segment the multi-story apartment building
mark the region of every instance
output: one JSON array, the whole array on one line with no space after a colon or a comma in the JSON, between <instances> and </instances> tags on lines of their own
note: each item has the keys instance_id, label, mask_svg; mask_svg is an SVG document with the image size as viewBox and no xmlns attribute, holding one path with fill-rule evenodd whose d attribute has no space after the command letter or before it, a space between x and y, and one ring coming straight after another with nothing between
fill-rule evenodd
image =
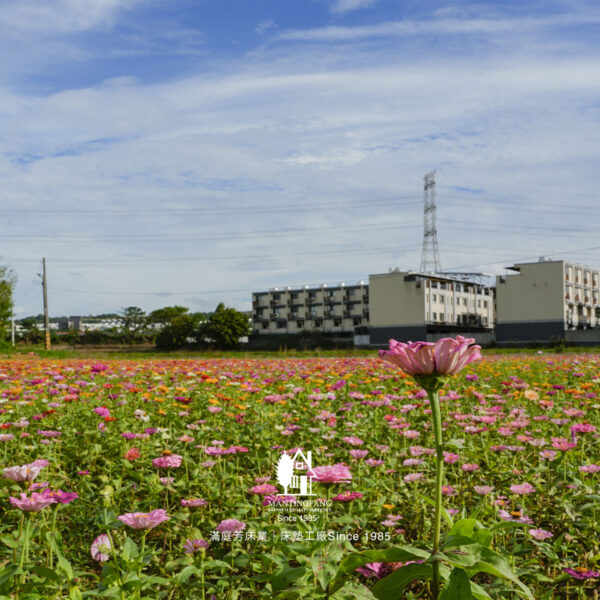
<instances>
[{"instance_id":1,"label":"multi-story apartment building","mask_svg":"<svg viewBox=\"0 0 600 600\"><path fill-rule=\"evenodd\" d=\"M497 315L496 338L498 342L527 341L546 341L569 338L568 331L591 329L600 327L600 271L578 264L571 263L561 260L549 260L541 258L537 263L520 263L508 268L516 273L497 277Z\"/></svg>"},{"instance_id":2,"label":"multi-story apartment building","mask_svg":"<svg viewBox=\"0 0 600 600\"><path fill-rule=\"evenodd\" d=\"M394 270L388 273L369 275L370 311L370 345L384 346L391 337L402 341L434 339L438 334L469 332L469 334L478 333L481 340L485 336L491 338L495 317L494 288L471 281L440 275L424 274L407 271Z\"/></svg>"},{"instance_id":3,"label":"multi-story apartment building","mask_svg":"<svg viewBox=\"0 0 600 600\"><path fill-rule=\"evenodd\" d=\"M369 304L368 285L362 282L352 285L340 284L336 286L322 285L318 287L305 286L301 288L274 288L268 291L253 293L252 307L253 332L261 334L286 333L297 333L301 331L319 331L326 333L352 334L356 327L369 325Z\"/></svg>"}]
</instances>

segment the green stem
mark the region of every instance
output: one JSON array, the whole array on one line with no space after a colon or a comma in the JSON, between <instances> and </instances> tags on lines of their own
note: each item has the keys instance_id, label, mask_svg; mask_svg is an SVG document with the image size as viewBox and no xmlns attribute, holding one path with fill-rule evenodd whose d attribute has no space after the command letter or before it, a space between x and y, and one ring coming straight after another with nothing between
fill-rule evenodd
<instances>
[{"instance_id":1,"label":"green stem","mask_svg":"<svg viewBox=\"0 0 600 600\"><path fill-rule=\"evenodd\" d=\"M429 391L430 404L432 412L435 442L436 460L435 489L435 506L433 536L433 554L435 555L439 551L440 541L442 502L442 494L443 472L444 463L443 458L442 425L438 391ZM439 575L439 561L434 559L433 566L433 579L432 584L433 600L437 600L439 593L440 586Z\"/></svg>"}]
</instances>

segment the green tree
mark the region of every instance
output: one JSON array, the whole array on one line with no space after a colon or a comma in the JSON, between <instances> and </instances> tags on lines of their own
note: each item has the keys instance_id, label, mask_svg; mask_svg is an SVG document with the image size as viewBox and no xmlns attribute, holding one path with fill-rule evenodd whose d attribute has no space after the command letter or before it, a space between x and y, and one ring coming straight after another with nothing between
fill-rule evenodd
<instances>
[{"instance_id":1,"label":"green tree","mask_svg":"<svg viewBox=\"0 0 600 600\"><path fill-rule=\"evenodd\" d=\"M165 326L173 322L173 320L177 317L188 313L188 308L176 305L175 306L165 307L152 311L148 316L148 323Z\"/></svg>"},{"instance_id":2,"label":"green tree","mask_svg":"<svg viewBox=\"0 0 600 600\"><path fill-rule=\"evenodd\" d=\"M12 270L5 266L0 265L0 343L3 338L11 317L13 308L13 294L16 281L16 276Z\"/></svg>"},{"instance_id":3,"label":"green tree","mask_svg":"<svg viewBox=\"0 0 600 600\"><path fill-rule=\"evenodd\" d=\"M214 313L208 319L200 329L200 333L206 340L211 342L217 347L221 349L234 348L239 345L239 338L250 334L250 327L248 317L243 313L231 308L226 308L223 303L219 303Z\"/></svg>"},{"instance_id":4,"label":"green tree","mask_svg":"<svg viewBox=\"0 0 600 600\"><path fill-rule=\"evenodd\" d=\"M132 306L123 309L120 317L124 336L128 341L133 342L137 341L143 338L143 334L148 320L145 312L139 307Z\"/></svg>"},{"instance_id":5,"label":"green tree","mask_svg":"<svg viewBox=\"0 0 600 600\"><path fill-rule=\"evenodd\" d=\"M157 335L156 340L156 346L160 349L169 350L181 348L197 342L198 327L201 319L201 315L188 313L186 308L186 312L175 315L167 324L163 326Z\"/></svg>"}]
</instances>

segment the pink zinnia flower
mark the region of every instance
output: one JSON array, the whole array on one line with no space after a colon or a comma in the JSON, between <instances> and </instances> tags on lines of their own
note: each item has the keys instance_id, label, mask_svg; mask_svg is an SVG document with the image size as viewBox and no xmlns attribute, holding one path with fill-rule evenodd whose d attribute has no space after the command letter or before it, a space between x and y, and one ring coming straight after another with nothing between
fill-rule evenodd
<instances>
[{"instance_id":1,"label":"pink zinnia flower","mask_svg":"<svg viewBox=\"0 0 600 600\"><path fill-rule=\"evenodd\" d=\"M203 506L207 504L207 500L200 498L195 498L191 499L182 499L181 501L181 505L185 507L194 507Z\"/></svg>"},{"instance_id":2,"label":"pink zinnia flower","mask_svg":"<svg viewBox=\"0 0 600 600\"><path fill-rule=\"evenodd\" d=\"M156 509L147 513L138 512L121 515L116 518L134 529L151 529L170 518L164 509Z\"/></svg>"},{"instance_id":3,"label":"pink zinnia flower","mask_svg":"<svg viewBox=\"0 0 600 600\"><path fill-rule=\"evenodd\" d=\"M474 463L466 463L462 465L462 470L466 472L473 472L479 470L480 466Z\"/></svg>"},{"instance_id":4,"label":"pink zinnia flower","mask_svg":"<svg viewBox=\"0 0 600 600\"><path fill-rule=\"evenodd\" d=\"M510 491L515 494L523 495L532 494L535 490L534 486L528 483L524 483L522 484L517 484L510 486Z\"/></svg>"},{"instance_id":5,"label":"pink zinnia flower","mask_svg":"<svg viewBox=\"0 0 600 600\"><path fill-rule=\"evenodd\" d=\"M97 407L93 409L93 412L104 418L110 416L110 410L104 406L100 406L102 407Z\"/></svg>"},{"instance_id":6,"label":"pink zinnia flower","mask_svg":"<svg viewBox=\"0 0 600 600\"><path fill-rule=\"evenodd\" d=\"M56 500L42 493L33 492L29 498L25 493L20 493L20 499L11 496L9 500L12 505L23 511L30 512L37 512L56 502Z\"/></svg>"},{"instance_id":7,"label":"pink zinnia flower","mask_svg":"<svg viewBox=\"0 0 600 600\"><path fill-rule=\"evenodd\" d=\"M168 454L170 455L163 456L153 459L152 463L154 467L159 468L177 468L181 466L182 456L175 454Z\"/></svg>"},{"instance_id":8,"label":"pink zinnia flower","mask_svg":"<svg viewBox=\"0 0 600 600\"><path fill-rule=\"evenodd\" d=\"M592 464L588 465L584 465L579 467L578 470L582 472L594 474L595 473L600 472L600 465Z\"/></svg>"},{"instance_id":9,"label":"pink zinnia flower","mask_svg":"<svg viewBox=\"0 0 600 600\"><path fill-rule=\"evenodd\" d=\"M208 548L209 544L206 540L200 539L188 539L184 544L185 553L192 554L199 550L204 550Z\"/></svg>"},{"instance_id":10,"label":"pink zinnia flower","mask_svg":"<svg viewBox=\"0 0 600 600\"><path fill-rule=\"evenodd\" d=\"M419 472L417 473L412 473L407 475L403 477L404 482L409 483L417 482L418 481L424 478L424 474Z\"/></svg>"},{"instance_id":11,"label":"pink zinnia flower","mask_svg":"<svg viewBox=\"0 0 600 600\"><path fill-rule=\"evenodd\" d=\"M359 492L346 491L333 497L332 500L335 501L340 501L347 502L362 498L363 494Z\"/></svg>"},{"instance_id":12,"label":"pink zinnia flower","mask_svg":"<svg viewBox=\"0 0 600 600\"><path fill-rule=\"evenodd\" d=\"M78 494L73 492L64 492L62 489L56 490L45 488L42 493L49 498L53 498L55 502L63 504L67 504L76 499L79 498Z\"/></svg>"},{"instance_id":13,"label":"pink zinnia flower","mask_svg":"<svg viewBox=\"0 0 600 600\"><path fill-rule=\"evenodd\" d=\"M216 531L221 532L239 532L245 529L247 525L243 522L235 519L226 519L219 523L216 528Z\"/></svg>"},{"instance_id":14,"label":"pink zinnia flower","mask_svg":"<svg viewBox=\"0 0 600 600\"><path fill-rule=\"evenodd\" d=\"M2 471L4 477L12 480L16 482L33 481L40 473L43 467L39 466L34 466L31 464L27 464L27 465L8 467Z\"/></svg>"},{"instance_id":15,"label":"pink zinnia flower","mask_svg":"<svg viewBox=\"0 0 600 600\"><path fill-rule=\"evenodd\" d=\"M263 495L276 494L278 490L276 486L270 484L264 483L262 484L256 485L249 489L249 493L257 495Z\"/></svg>"},{"instance_id":16,"label":"pink zinnia flower","mask_svg":"<svg viewBox=\"0 0 600 600\"><path fill-rule=\"evenodd\" d=\"M473 488L476 493L480 495L486 495L492 492L494 487L490 486L485 486L487 485L479 486L477 485L473 487Z\"/></svg>"},{"instance_id":17,"label":"pink zinnia flower","mask_svg":"<svg viewBox=\"0 0 600 600\"><path fill-rule=\"evenodd\" d=\"M457 373L466 365L481 358L479 345L472 345L475 339L458 336L454 338L442 338L435 343L421 342L412 342L407 344L391 339L389 343L389 350L381 350L378 355L385 360L397 366L410 375L428 375L432 374L447 375L453 375Z\"/></svg>"},{"instance_id":18,"label":"pink zinnia flower","mask_svg":"<svg viewBox=\"0 0 600 600\"><path fill-rule=\"evenodd\" d=\"M337 483L351 481L352 476L347 466L341 463L333 465L321 466L313 468L313 472L315 476L315 479L321 483Z\"/></svg>"},{"instance_id":19,"label":"pink zinnia flower","mask_svg":"<svg viewBox=\"0 0 600 600\"><path fill-rule=\"evenodd\" d=\"M600 578L600 572L596 571L588 570L582 567L578 567L574 569L568 568L563 569L565 572L570 575L574 578L578 580L586 580L590 578Z\"/></svg>"},{"instance_id":20,"label":"pink zinnia flower","mask_svg":"<svg viewBox=\"0 0 600 600\"><path fill-rule=\"evenodd\" d=\"M91 543L90 553L93 559L97 561L103 562L109 560L112 549L109 536L106 534L101 534Z\"/></svg>"},{"instance_id":21,"label":"pink zinnia flower","mask_svg":"<svg viewBox=\"0 0 600 600\"><path fill-rule=\"evenodd\" d=\"M553 533L550 532L542 529L531 529L530 528L529 533L535 540L542 541L550 538L553 537Z\"/></svg>"}]
</instances>

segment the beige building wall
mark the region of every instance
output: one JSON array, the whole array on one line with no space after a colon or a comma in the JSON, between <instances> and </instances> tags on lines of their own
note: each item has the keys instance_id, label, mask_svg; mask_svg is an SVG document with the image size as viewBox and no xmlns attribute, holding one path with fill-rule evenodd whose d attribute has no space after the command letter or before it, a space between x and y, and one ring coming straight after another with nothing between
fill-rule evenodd
<instances>
[{"instance_id":1,"label":"beige building wall","mask_svg":"<svg viewBox=\"0 0 600 600\"><path fill-rule=\"evenodd\" d=\"M406 272L395 272L391 273L370 275L369 279L370 299L370 325L375 327L388 326L422 326L425 321L425 287L421 281L414 281L406 282L405 277L409 274Z\"/></svg>"},{"instance_id":2,"label":"beige building wall","mask_svg":"<svg viewBox=\"0 0 600 600\"><path fill-rule=\"evenodd\" d=\"M565 316L564 300L565 294L564 261L534 263L516 264L512 269L518 269L518 273L508 275L504 277L497 277L496 293L497 297L497 322L518 322L553 321L564 320Z\"/></svg>"}]
</instances>

